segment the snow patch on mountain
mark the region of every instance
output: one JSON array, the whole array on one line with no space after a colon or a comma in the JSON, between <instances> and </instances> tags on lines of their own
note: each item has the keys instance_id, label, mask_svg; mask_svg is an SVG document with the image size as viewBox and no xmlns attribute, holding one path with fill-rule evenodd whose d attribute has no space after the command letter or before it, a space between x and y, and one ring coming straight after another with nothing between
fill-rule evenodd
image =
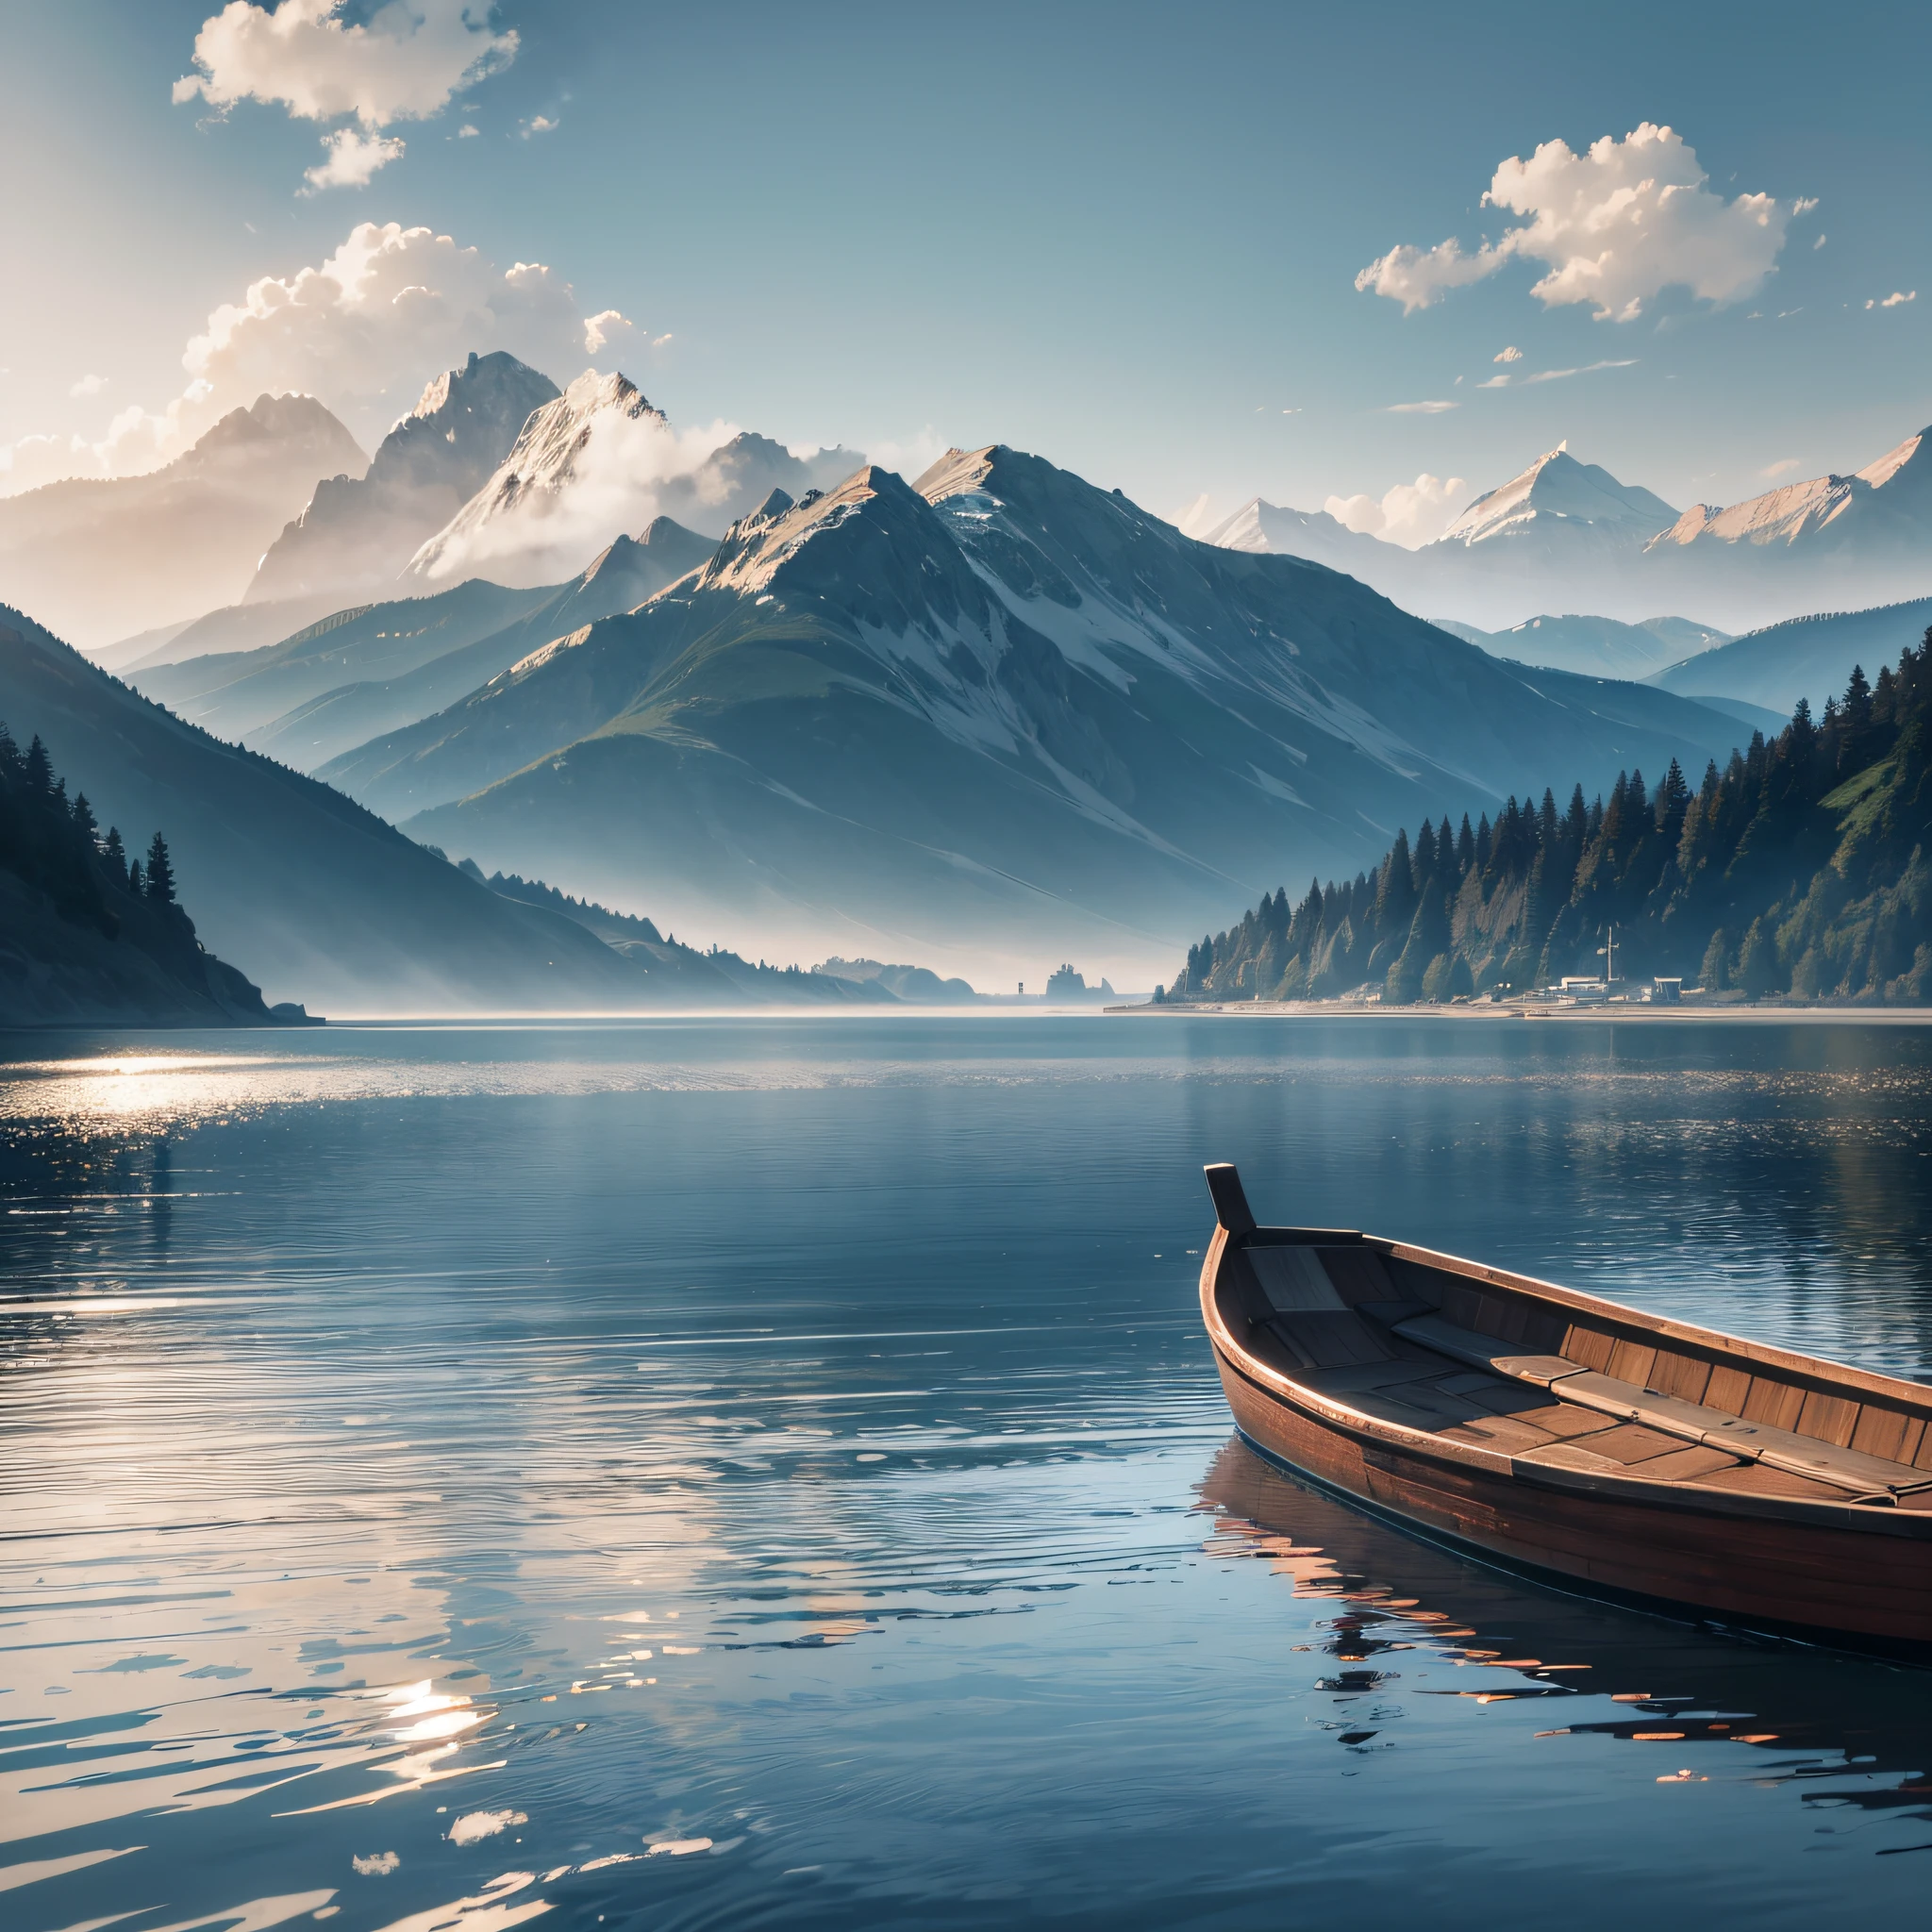
<instances>
[{"instance_id":1,"label":"snow patch on mountain","mask_svg":"<svg viewBox=\"0 0 1932 1932\"><path fill-rule=\"evenodd\" d=\"M1679 512L1652 492L1638 486L1625 485L1599 465L1580 463L1568 453L1567 441L1542 456L1508 482L1480 497L1457 518L1436 543L1467 548L1489 541L1547 536L1549 524L1589 526L1592 534L1633 548L1676 521Z\"/></svg>"}]
</instances>

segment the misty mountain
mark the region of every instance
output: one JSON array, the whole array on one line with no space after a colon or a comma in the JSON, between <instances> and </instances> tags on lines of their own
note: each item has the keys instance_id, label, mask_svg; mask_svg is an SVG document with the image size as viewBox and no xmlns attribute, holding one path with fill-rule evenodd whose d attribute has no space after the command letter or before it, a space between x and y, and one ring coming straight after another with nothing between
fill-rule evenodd
<instances>
[{"instance_id":1,"label":"misty mountain","mask_svg":"<svg viewBox=\"0 0 1932 1932\"><path fill-rule=\"evenodd\" d=\"M1866 605L1921 597L1932 591L1932 431L1921 431L1855 474L1826 475L1792 484L1730 507L1696 506L1650 542L1646 560L1660 581L1709 583L1733 598L1749 597L1757 622L1830 604Z\"/></svg>"},{"instance_id":2,"label":"misty mountain","mask_svg":"<svg viewBox=\"0 0 1932 1932\"><path fill-rule=\"evenodd\" d=\"M323 594L343 604L358 591L390 590L419 546L444 525L485 485L515 443L530 414L558 397L555 383L504 351L479 357L473 351L465 366L444 372L427 384L416 405L384 438L363 475L335 475L317 484L311 500L270 546L247 590L246 602L255 603Z\"/></svg>"},{"instance_id":3,"label":"misty mountain","mask_svg":"<svg viewBox=\"0 0 1932 1932\"><path fill-rule=\"evenodd\" d=\"M626 377L589 371L559 396L532 414L501 465L446 525L425 541L408 565L407 576L425 586L474 574L519 585L556 581L580 570L620 533L662 514L714 536L777 489L799 492L842 480L862 460L849 450L822 450L804 459L764 437L742 432L696 461L667 420Z\"/></svg>"},{"instance_id":4,"label":"misty mountain","mask_svg":"<svg viewBox=\"0 0 1932 1932\"><path fill-rule=\"evenodd\" d=\"M1742 700L1788 717L1802 697L1820 714L1826 698L1843 691L1855 664L1874 677L1879 664L1895 663L1903 650L1922 638L1932 618L1932 596L1869 609L1807 616L1759 629L1656 673L1648 681L1661 688L1702 699Z\"/></svg>"},{"instance_id":5,"label":"misty mountain","mask_svg":"<svg viewBox=\"0 0 1932 1932\"><path fill-rule=\"evenodd\" d=\"M716 545L663 518L636 540L621 536L580 576L565 584L518 591L475 578L441 593L342 609L272 646L250 652L218 655L129 675L131 682L192 721L308 771L343 751L449 706L549 640L641 602L708 558Z\"/></svg>"},{"instance_id":6,"label":"misty mountain","mask_svg":"<svg viewBox=\"0 0 1932 1932\"><path fill-rule=\"evenodd\" d=\"M337 792L255 754L223 743L120 684L24 615L0 607L0 715L38 730L56 763L92 802L100 823L118 824L135 850L158 828L165 829L180 888L208 947L264 987L272 1003L293 998L326 1011L488 1010L628 1008L647 1003L636 974L620 956L568 919L502 899Z\"/></svg>"},{"instance_id":7,"label":"misty mountain","mask_svg":"<svg viewBox=\"0 0 1932 1932\"><path fill-rule=\"evenodd\" d=\"M1658 608L1692 608L1713 615L1733 634L1824 607L1912 598L1932 591L1932 436L1910 437L1862 471L1794 484L1726 509L1703 504L1680 514L1655 493L1573 458L1562 444L1471 505L1443 536L1416 551L1348 531L1333 519L1253 501L1208 540L1230 547L1306 557L1349 572L1407 608L1444 612L1461 625L1491 631L1519 627L1554 603L1640 625Z\"/></svg>"},{"instance_id":8,"label":"misty mountain","mask_svg":"<svg viewBox=\"0 0 1932 1932\"><path fill-rule=\"evenodd\" d=\"M183 623L158 626L110 645L87 652L93 661L119 676L131 677L157 667L199 658L254 651L283 640L344 608L334 594L321 594L258 603L241 603L221 607Z\"/></svg>"},{"instance_id":9,"label":"misty mountain","mask_svg":"<svg viewBox=\"0 0 1932 1932\"><path fill-rule=\"evenodd\" d=\"M1542 456L1508 482L1474 500L1428 548L1474 550L1493 545L1510 545L1515 567L1568 561L1584 549L1615 554L1638 549L1679 514L1653 491L1623 483L1602 466L1581 463L1568 454L1567 441Z\"/></svg>"},{"instance_id":10,"label":"misty mountain","mask_svg":"<svg viewBox=\"0 0 1932 1932\"><path fill-rule=\"evenodd\" d=\"M69 479L0 499L0 599L42 612L61 631L94 646L240 600L263 552L309 498L320 476L362 471L368 459L342 425L313 397L263 395L251 408L230 411L176 460L148 475L114 479Z\"/></svg>"},{"instance_id":11,"label":"misty mountain","mask_svg":"<svg viewBox=\"0 0 1932 1932\"><path fill-rule=\"evenodd\" d=\"M1541 615L1504 630L1491 632L1447 618L1433 619L1438 625L1496 656L1530 664L1574 671L1591 675L1641 680L1691 654L1728 641L1728 633L1678 617L1657 617L1633 625L1600 616Z\"/></svg>"},{"instance_id":12,"label":"misty mountain","mask_svg":"<svg viewBox=\"0 0 1932 1932\"><path fill-rule=\"evenodd\" d=\"M876 467L794 505L782 493L733 526L706 568L637 609L551 643L457 706L325 768L330 779L436 843L593 896L645 903L682 924L809 942L887 935L898 956L945 957L971 936L977 958L1079 943L1115 958L1191 930L1276 872L1366 863L1402 810L1480 809L1505 787L1584 768L1608 781L1621 764L1703 763L1736 736L1728 721L1657 691L1506 665L1402 612L1346 576L1305 562L1197 543L1128 503L1034 458L995 447L945 458L913 488Z\"/></svg>"}]
</instances>

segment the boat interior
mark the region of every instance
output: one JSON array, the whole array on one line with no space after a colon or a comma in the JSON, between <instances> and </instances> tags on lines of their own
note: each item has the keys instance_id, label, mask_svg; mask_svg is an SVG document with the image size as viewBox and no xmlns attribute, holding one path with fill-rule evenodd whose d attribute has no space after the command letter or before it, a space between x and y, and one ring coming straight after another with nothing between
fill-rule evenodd
<instances>
[{"instance_id":1,"label":"boat interior","mask_svg":"<svg viewBox=\"0 0 1932 1932\"><path fill-rule=\"evenodd\" d=\"M1664 1322L1620 1321L1601 1304L1573 1307L1553 1296L1431 1264L1397 1245L1341 1231L1257 1229L1227 1246L1214 1286L1218 1310L1231 1337L1259 1361L1307 1391L1382 1421L1538 1465L1719 1491L1932 1512L1932 1389L1921 1402L1907 1386Z\"/></svg>"}]
</instances>

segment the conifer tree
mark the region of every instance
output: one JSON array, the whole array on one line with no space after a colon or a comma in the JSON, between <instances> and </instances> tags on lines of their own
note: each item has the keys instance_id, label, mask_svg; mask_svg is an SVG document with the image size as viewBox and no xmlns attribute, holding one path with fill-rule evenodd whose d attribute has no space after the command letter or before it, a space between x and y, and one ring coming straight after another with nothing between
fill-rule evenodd
<instances>
[{"instance_id":1,"label":"conifer tree","mask_svg":"<svg viewBox=\"0 0 1932 1932\"><path fill-rule=\"evenodd\" d=\"M174 904L175 881L166 844L160 832L157 831L152 839L147 856L145 894L150 901L163 905Z\"/></svg>"},{"instance_id":2,"label":"conifer tree","mask_svg":"<svg viewBox=\"0 0 1932 1932\"><path fill-rule=\"evenodd\" d=\"M103 854L117 886L126 883L127 868L124 841L118 828L110 825L103 844Z\"/></svg>"}]
</instances>

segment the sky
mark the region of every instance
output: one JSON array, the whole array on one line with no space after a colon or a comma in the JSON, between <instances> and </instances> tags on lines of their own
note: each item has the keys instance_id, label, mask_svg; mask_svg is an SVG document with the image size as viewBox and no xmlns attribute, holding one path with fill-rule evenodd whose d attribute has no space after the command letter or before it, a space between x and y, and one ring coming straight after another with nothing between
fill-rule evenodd
<instances>
[{"instance_id":1,"label":"sky","mask_svg":"<svg viewBox=\"0 0 1932 1932\"><path fill-rule=\"evenodd\" d=\"M1683 508L1862 465L1932 421L1931 8L1899 6L1269 6L736 4L727 8L438 0L0 0L9 86L8 186L0 208L0 491L53 475L151 468L260 388L315 392L371 447L431 375L470 348L511 347L562 383L586 367L624 370L678 424L735 423L796 444L841 442L913 475L947 444L1013 443L1199 529L1257 493L1414 542L1556 442Z\"/></svg>"}]
</instances>

